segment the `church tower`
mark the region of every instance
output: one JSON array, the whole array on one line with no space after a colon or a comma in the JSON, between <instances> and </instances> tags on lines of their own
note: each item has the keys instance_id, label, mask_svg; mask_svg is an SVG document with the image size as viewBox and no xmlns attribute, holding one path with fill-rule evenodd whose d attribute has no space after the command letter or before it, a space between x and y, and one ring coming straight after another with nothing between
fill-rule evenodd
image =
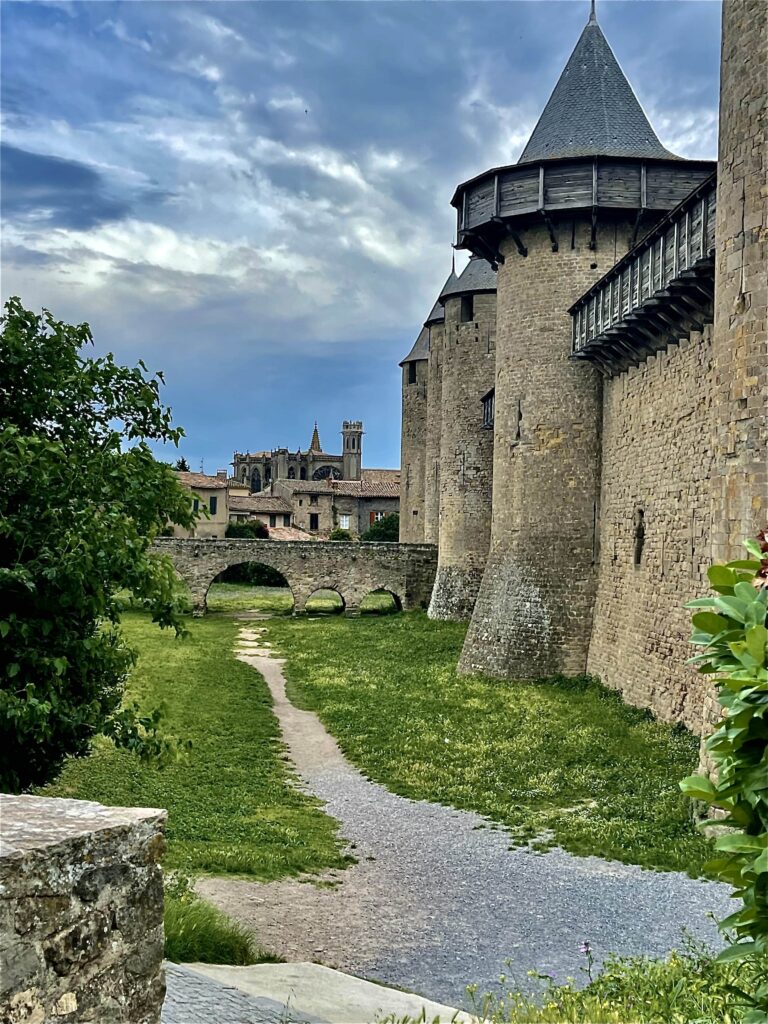
<instances>
[{"instance_id":1,"label":"church tower","mask_svg":"<svg viewBox=\"0 0 768 1024\"><path fill-rule=\"evenodd\" d=\"M343 446L342 450L343 462L343 479L356 481L361 479L362 471L362 448L363 426L362 421L344 421L342 429Z\"/></svg>"},{"instance_id":2,"label":"church tower","mask_svg":"<svg viewBox=\"0 0 768 1024\"><path fill-rule=\"evenodd\" d=\"M518 163L484 173L459 186L453 200L458 215L458 244L498 268L492 525L489 555L459 667L516 680L585 672L596 583L595 561L599 512L601 381L597 367L573 360L569 306L615 264L641 234L712 172L711 163L678 159L660 144L599 26L593 11Z\"/></svg>"}]
</instances>

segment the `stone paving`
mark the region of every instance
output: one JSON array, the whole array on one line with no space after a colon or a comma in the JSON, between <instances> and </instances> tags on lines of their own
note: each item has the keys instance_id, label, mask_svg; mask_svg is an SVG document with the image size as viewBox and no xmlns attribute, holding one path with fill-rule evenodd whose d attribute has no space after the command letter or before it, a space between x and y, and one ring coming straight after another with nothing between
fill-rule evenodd
<instances>
[{"instance_id":1,"label":"stone paving","mask_svg":"<svg viewBox=\"0 0 768 1024\"><path fill-rule=\"evenodd\" d=\"M180 965L168 963L166 967L167 993L162 1014L162 1024L288 1024L303 1024L310 1018L292 1012L288 1014L284 1003L268 999L253 997ZM311 1024L325 1024L314 1020Z\"/></svg>"},{"instance_id":2,"label":"stone paving","mask_svg":"<svg viewBox=\"0 0 768 1024\"><path fill-rule=\"evenodd\" d=\"M708 943L717 943L717 932L707 912L723 916L730 911L729 887L669 872L655 872L594 857L575 857L558 849L539 855L524 849L510 849L508 835L479 816L436 804L402 798L371 782L348 763L315 714L296 709L286 698L281 664L261 641L263 629L242 629L239 657L263 674L273 694L275 709L291 756L307 789L324 801L328 812L337 819L359 862L348 870L327 874L323 888L294 879L265 884L227 878L203 878L198 885L201 894L253 929L261 945L291 961L319 961L353 974L420 993L440 1002L467 1007L465 985L476 982L481 992L496 989L500 973L529 988L528 970L542 970L561 982L571 975L581 980L579 944L588 939L599 957L607 953L662 955L680 943L683 926Z\"/></svg>"}]
</instances>

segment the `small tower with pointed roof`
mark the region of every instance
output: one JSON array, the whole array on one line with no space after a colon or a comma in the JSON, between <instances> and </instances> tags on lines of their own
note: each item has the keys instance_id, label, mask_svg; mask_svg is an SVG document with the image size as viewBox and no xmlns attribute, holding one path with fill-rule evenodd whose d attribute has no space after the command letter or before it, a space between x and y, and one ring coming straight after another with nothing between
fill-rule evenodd
<instances>
[{"instance_id":1,"label":"small tower with pointed roof","mask_svg":"<svg viewBox=\"0 0 768 1024\"><path fill-rule=\"evenodd\" d=\"M439 488L438 566L429 612L431 619L466 620L471 615L488 554L492 511L493 423L486 413L487 398L493 392L495 378L496 274L486 260L473 255L460 275L452 274L439 296L445 310L442 371Z\"/></svg>"},{"instance_id":2,"label":"small tower with pointed roof","mask_svg":"<svg viewBox=\"0 0 768 1024\"><path fill-rule=\"evenodd\" d=\"M643 229L673 207L713 170L711 162L679 160L661 145L606 40L593 10L517 165L493 169L459 186L453 200L458 216L458 245L498 266L493 519L488 560L460 662L460 668L513 679L584 673L596 590L596 552L599 517L601 386L597 369L571 359L570 305L624 254Z\"/></svg>"}]
</instances>

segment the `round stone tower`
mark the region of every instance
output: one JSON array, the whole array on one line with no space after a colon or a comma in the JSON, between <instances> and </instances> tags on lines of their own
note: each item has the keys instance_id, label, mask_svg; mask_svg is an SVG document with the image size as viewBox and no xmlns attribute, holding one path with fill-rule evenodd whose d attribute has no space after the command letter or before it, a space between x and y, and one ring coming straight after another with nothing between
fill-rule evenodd
<instances>
[{"instance_id":1,"label":"round stone tower","mask_svg":"<svg viewBox=\"0 0 768 1024\"><path fill-rule=\"evenodd\" d=\"M402 372L401 466L400 542L419 543L424 541L424 514L427 411L427 388L429 345L429 329L424 325L409 353L400 364Z\"/></svg>"},{"instance_id":2,"label":"round stone tower","mask_svg":"<svg viewBox=\"0 0 768 1024\"><path fill-rule=\"evenodd\" d=\"M594 595L600 464L601 379L596 368L571 359L572 339L569 306L625 253L635 239L712 171L712 163L677 159L660 144L596 21L593 12L518 163L483 174L460 186L453 200L458 212L458 244L497 266L497 332L492 524L489 556L459 667L517 680L585 671Z\"/></svg>"},{"instance_id":3,"label":"round stone tower","mask_svg":"<svg viewBox=\"0 0 768 1024\"><path fill-rule=\"evenodd\" d=\"M443 342L439 487L438 569L428 614L431 618L460 620L470 618L487 560L490 534L493 462L493 398L495 375L496 275L488 261L473 255L458 280L449 280L440 296L445 312Z\"/></svg>"},{"instance_id":4,"label":"round stone tower","mask_svg":"<svg viewBox=\"0 0 768 1024\"><path fill-rule=\"evenodd\" d=\"M427 403L427 416L424 475L425 486L424 495L424 542L438 544L439 512L439 495L442 417L442 377L443 345L445 329L445 313L439 299L434 305L424 325L428 332ZM445 286L457 279L452 271Z\"/></svg>"}]
</instances>

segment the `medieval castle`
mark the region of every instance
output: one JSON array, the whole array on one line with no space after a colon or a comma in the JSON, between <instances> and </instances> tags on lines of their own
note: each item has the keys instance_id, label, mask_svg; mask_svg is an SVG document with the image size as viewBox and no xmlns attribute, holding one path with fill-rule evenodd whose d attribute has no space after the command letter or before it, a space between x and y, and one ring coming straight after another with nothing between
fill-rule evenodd
<instances>
[{"instance_id":1,"label":"medieval castle","mask_svg":"<svg viewBox=\"0 0 768 1024\"><path fill-rule=\"evenodd\" d=\"M740 557L740 541L764 526L768 504L768 354L766 350L768 218L765 88L768 74L765 0L724 0L718 163L678 158L661 145L592 13L518 162L479 174L458 187L452 201L458 216L457 246L472 254L461 276L451 273L402 367L401 541L438 544L438 570L428 614L435 619L470 619L460 667L512 680L589 672L622 691L626 699L699 731L710 714L703 678L687 667L689 622L685 601L708 589L706 570L712 561Z\"/></svg>"}]
</instances>

